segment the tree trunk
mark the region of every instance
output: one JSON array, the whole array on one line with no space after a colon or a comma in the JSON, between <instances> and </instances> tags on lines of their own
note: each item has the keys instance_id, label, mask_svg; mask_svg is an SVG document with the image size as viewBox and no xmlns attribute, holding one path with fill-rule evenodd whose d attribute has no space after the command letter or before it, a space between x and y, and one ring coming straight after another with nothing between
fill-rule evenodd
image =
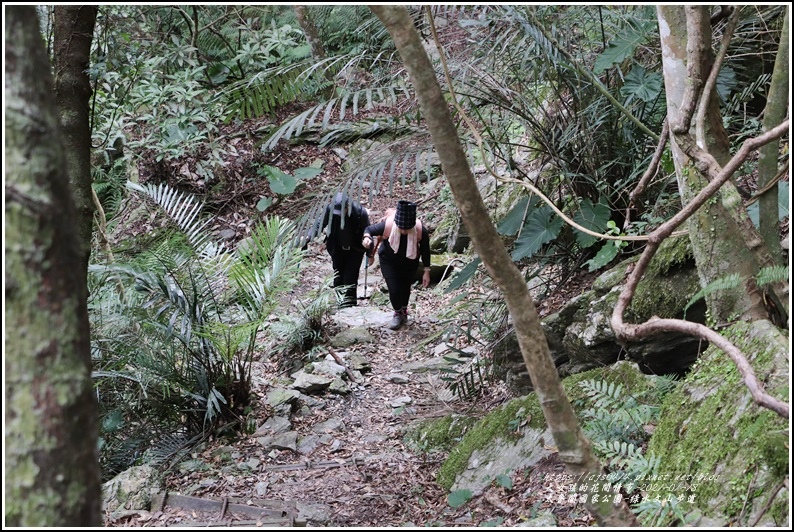
<instances>
[{"instance_id":1,"label":"tree trunk","mask_svg":"<svg viewBox=\"0 0 794 532\"><path fill-rule=\"evenodd\" d=\"M700 97L700 87L696 87L697 80L706 80L713 63L708 6L658 5L657 10L660 31L668 115L671 126L671 146L682 203L687 204L709 182L708 169L692 155L696 152L705 153L702 157L721 167L730 157L728 138L723 127L715 91L709 94L700 134L697 125L691 119L691 110ZM745 281L738 288L711 292L706 297L711 319L718 325L728 323L738 318L751 320L769 318L763 298L752 280L760 269L759 256L770 257L758 232L750 221L736 187L728 180L716 196L686 222L702 287L735 271Z\"/></svg>"},{"instance_id":2,"label":"tree trunk","mask_svg":"<svg viewBox=\"0 0 794 532\"><path fill-rule=\"evenodd\" d=\"M6 320L5 360L5 524L14 527L96 527L101 525L101 489L97 445L98 438L97 411L90 374L91 365L85 277L75 225L76 212L70 189L52 89L52 78L34 6L9 6L5 14L5 97L6 111L5 260Z\"/></svg>"},{"instance_id":3,"label":"tree trunk","mask_svg":"<svg viewBox=\"0 0 794 532\"><path fill-rule=\"evenodd\" d=\"M326 58L326 54L321 39L319 35L319 31L310 14L307 6L301 5L295 5L293 8L298 22L310 46L312 55L315 61L320 61Z\"/></svg>"},{"instance_id":4,"label":"tree trunk","mask_svg":"<svg viewBox=\"0 0 794 532\"><path fill-rule=\"evenodd\" d=\"M82 273L86 276L91 250L94 209L92 194L91 163L90 101L92 90L88 74L90 51L97 14L97 6L81 5L56 5L54 11L54 33L55 93L66 157L66 166L78 214L77 222Z\"/></svg>"},{"instance_id":5,"label":"tree trunk","mask_svg":"<svg viewBox=\"0 0 794 532\"><path fill-rule=\"evenodd\" d=\"M759 151L758 172L758 190L768 189L759 196L759 229L766 245L777 264L784 265L781 250L778 199L778 188L774 181L778 172L778 156L780 140L763 146ZM767 131L780 124L786 117L789 101L789 26L790 8L788 6L784 22L764 113L763 131Z\"/></svg>"},{"instance_id":6,"label":"tree trunk","mask_svg":"<svg viewBox=\"0 0 794 532\"><path fill-rule=\"evenodd\" d=\"M536 308L521 274L509 256L490 218L473 176L433 68L407 10L403 7L377 5L370 7L386 27L395 43L413 83L444 172L475 248L488 272L502 291L514 324L519 345L548 425L552 432L561 458L573 474L603 480L604 469L592 452L589 440L584 435L563 388L548 348ZM619 526L637 525L636 519L624 501L614 506L611 497L594 504L588 497L586 505L600 525Z\"/></svg>"}]
</instances>

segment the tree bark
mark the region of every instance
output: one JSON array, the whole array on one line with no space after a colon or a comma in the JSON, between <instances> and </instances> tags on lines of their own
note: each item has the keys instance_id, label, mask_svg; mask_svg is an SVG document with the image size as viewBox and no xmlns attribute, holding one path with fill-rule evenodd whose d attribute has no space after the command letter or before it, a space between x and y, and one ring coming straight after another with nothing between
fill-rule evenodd
<instances>
[{"instance_id":1,"label":"tree bark","mask_svg":"<svg viewBox=\"0 0 794 532\"><path fill-rule=\"evenodd\" d=\"M101 490L97 443L98 439L97 412L90 374L91 364L85 278L75 226L76 211L70 191L66 165L52 90L53 82L34 6L8 6L5 15L5 90L6 117L5 245L6 336L5 345L5 524L14 527L97 527L101 525Z\"/></svg>"},{"instance_id":2,"label":"tree bark","mask_svg":"<svg viewBox=\"0 0 794 532\"><path fill-rule=\"evenodd\" d=\"M66 166L78 214L77 223L83 274L87 275L92 240L94 207L92 193L91 162L90 101L92 90L88 73L90 52L97 12L97 5L55 5L54 14L54 46L55 80L54 87L66 157Z\"/></svg>"},{"instance_id":3,"label":"tree bark","mask_svg":"<svg viewBox=\"0 0 794 532\"><path fill-rule=\"evenodd\" d=\"M758 190L768 189L760 195L758 205L760 232L776 264L783 265L783 260L780 242L780 232L778 198L778 188L774 181L778 172L778 156L780 140L762 147L759 151L758 172ZM786 117L789 101L789 28L790 8L788 6L784 22L764 113L763 130L768 131L782 122Z\"/></svg>"},{"instance_id":4,"label":"tree bark","mask_svg":"<svg viewBox=\"0 0 794 532\"><path fill-rule=\"evenodd\" d=\"M444 172L475 248L487 270L502 292L513 320L520 349L542 407L547 424L551 430L561 458L573 474L598 478L604 474L604 469L592 452L589 440L584 435L563 388L548 348L536 308L521 274L511 259L492 223L473 176L430 61L407 11L404 7L378 5L370 7L386 27L395 43L412 81ZM600 525L615 526L637 525L637 521L625 502L615 505L606 497L594 504L589 497L586 506Z\"/></svg>"},{"instance_id":5,"label":"tree bark","mask_svg":"<svg viewBox=\"0 0 794 532\"><path fill-rule=\"evenodd\" d=\"M312 19L308 10L308 6L300 5L295 5L293 8L298 22L310 46L312 55L315 61L320 61L326 58L326 54L320 37L318 28Z\"/></svg>"},{"instance_id":6,"label":"tree bark","mask_svg":"<svg viewBox=\"0 0 794 532\"><path fill-rule=\"evenodd\" d=\"M708 75L714 60L710 52L711 32L707 6L658 5L657 10L661 40L668 118L671 125L671 146L682 203L688 204L730 158L729 144L714 91L701 96L691 88L695 85L702 86L701 79ZM686 222L702 287L730 273L737 272L745 282L734 290L722 290L708 294L706 298L711 318L718 324L728 323L738 318L752 320L769 318L762 295L752 281L762 265L758 257L764 254L758 248L764 248L760 235L749 220L736 187L728 180L715 196ZM693 98L706 98L701 138L697 138L696 125L692 122Z\"/></svg>"}]
</instances>

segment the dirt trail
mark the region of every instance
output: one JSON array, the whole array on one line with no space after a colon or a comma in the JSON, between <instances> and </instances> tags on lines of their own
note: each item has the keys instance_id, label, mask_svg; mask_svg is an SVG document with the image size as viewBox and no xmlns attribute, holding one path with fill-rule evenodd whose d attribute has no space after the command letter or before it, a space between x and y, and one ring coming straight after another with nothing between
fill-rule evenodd
<instances>
[{"instance_id":1,"label":"dirt trail","mask_svg":"<svg viewBox=\"0 0 794 532\"><path fill-rule=\"evenodd\" d=\"M428 454L408 448L403 440L406 428L416 419L440 417L453 412L478 416L510 397L497 383L474 403L460 400L446 388L437 372L411 371L407 366L432 359L444 325L438 318L454 295L446 295L436 287L413 289L408 323L396 332L385 326L392 316L387 297L380 292L382 281L376 263L367 272L367 299L360 299L357 307L336 311L328 327L331 335L348 327L347 322L363 319L376 341L337 350L361 353L369 362L370 368L345 396L326 392L312 395L292 413L285 431L296 431L299 439L313 437L317 446L308 453L262 445L258 434L244 435L235 440L218 439L207 442L191 459L204 465L193 471L175 468L166 475L166 492L219 502L224 511L203 512L177 507L154 508L106 526L268 526L267 522L224 510L229 501L245 505L282 504L298 506L292 525L348 527L477 526L486 523L513 525L523 522L544 508L555 514L558 526L585 526L593 523L586 511L541 497L548 488L547 475L564 471L555 456L528 471L515 472L512 490L494 486L459 509L447 504L447 493L437 485L434 478L446 455ZM264 356L254 367L255 412L258 427L274 417L264 398L276 386L288 388L290 380L279 374L276 363ZM329 259L321 243L311 244L301 274L301 290L309 290L331 272ZM363 270L359 280L359 295L365 294Z\"/></svg>"},{"instance_id":2,"label":"dirt trail","mask_svg":"<svg viewBox=\"0 0 794 532\"><path fill-rule=\"evenodd\" d=\"M358 344L348 349L366 356L371 368L346 396L324 393L312 396L317 402L291 414L291 429L303 437L318 435L322 441L310 454L264 448L253 433L234 442L217 440L208 444L195 458L217 466L218 470L189 473L171 472L167 480L167 492L221 500L225 498L298 501L302 506L316 506L316 512L310 512L310 526L402 526L410 522L418 524L436 521L444 510L446 494L435 484L434 476L444 457L426 455L409 450L403 442L404 430L413 419L446 415L454 408L464 411L468 408L455 399L435 375L406 371L404 365L430 358L433 345L417 347L420 342L438 331L439 325L435 309L440 303L438 290L414 288L408 322L397 332L387 328L392 313L384 294L379 294L382 281L375 263L367 272L369 299L360 299L357 307L337 312L365 319L369 331L377 340L372 344ZM262 360L255 371L254 380L259 398L258 424L264 424L269 413L263 407L267 392L280 377L274 373L275 363ZM309 251L302 275L306 280L305 287L330 272L330 261L321 245L314 243ZM148 525L168 526L195 520L190 513L166 510ZM333 318L329 329L332 334L347 327ZM236 476L228 473L232 462L241 466ZM364 274L361 270L359 294L364 295ZM400 378L388 379L396 373L408 379L405 383ZM250 469L242 466L256 464Z\"/></svg>"}]
</instances>

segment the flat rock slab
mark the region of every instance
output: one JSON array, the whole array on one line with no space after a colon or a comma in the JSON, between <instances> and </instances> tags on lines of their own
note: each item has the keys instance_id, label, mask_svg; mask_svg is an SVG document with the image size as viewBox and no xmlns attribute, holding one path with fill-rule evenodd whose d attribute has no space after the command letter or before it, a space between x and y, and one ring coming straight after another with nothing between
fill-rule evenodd
<instances>
[{"instance_id":1,"label":"flat rock slab","mask_svg":"<svg viewBox=\"0 0 794 532\"><path fill-rule=\"evenodd\" d=\"M385 327L390 323L393 315L393 311L384 311L379 308L361 305L337 310L332 316L333 321L340 326L355 327Z\"/></svg>"}]
</instances>

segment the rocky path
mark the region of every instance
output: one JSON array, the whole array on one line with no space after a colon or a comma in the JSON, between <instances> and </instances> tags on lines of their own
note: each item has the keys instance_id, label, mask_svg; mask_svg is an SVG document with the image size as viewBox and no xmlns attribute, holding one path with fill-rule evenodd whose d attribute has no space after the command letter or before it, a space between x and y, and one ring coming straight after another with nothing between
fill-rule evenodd
<instances>
[{"instance_id":1,"label":"rocky path","mask_svg":"<svg viewBox=\"0 0 794 532\"><path fill-rule=\"evenodd\" d=\"M438 486L434 478L446 455L409 447L403 436L414 421L458 413L479 416L510 397L496 384L473 403L459 399L441 379L441 369L454 354L443 341L444 317L452 297L437 287L413 289L408 323L396 332L387 328L392 315L376 262L359 280L359 306L334 311L327 326L330 342L312 364L312 372L301 371L285 375L277 369L278 363L264 356L254 365L253 380L257 399L254 405L255 430L234 440L221 438L207 442L167 473L164 494L146 511L129 512L106 522L106 526L262 526L369 527L514 525L527 522L543 510L553 521L538 526L585 526L593 523L586 511L573 505L556 503L542 494L549 491L549 477L565 470L555 455L528 470L515 472L511 490L493 486L459 509L449 506L446 492ZM300 285L305 290L318 286L331 273L330 262L320 243L310 246ZM354 379L336 363L340 359Z\"/></svg>"},{"instance_id":2,"label":"rocky path","mask_svg":"<svg viewBox=\"0 0 794 532\"><path fill-rule=\"evenodd\" d=\"M336 370L343 382L341 390L305 382L297 390L295 376L278 375L274 363L263 358L254 370L254 384L260 400L256 404L257 430L235 441L213 440L169 473L166 483L167 493L214 501L229 501L255 507L280 501L294 506L293 525L370 527L422 525L444 521L453 513L446 503L446 495L435 483L434 476L444 457L409 449L403 440L405 430L412 421L470 409L449 391L439 377L439 369L444 363L441 340L432 338L440 332L439 308L444 308L444 298L439 289L415 287L408 322L397 332L387 328L392 315L376 262L359 281L359 306L335 311L328 326L333 344L324 360L315 361L315 375ZM238 526L251 524L251 516L230 512L206 511L165 505L111 526L184 526L190 524ZM311 246L301 286L317 286L330 272L330 262L320 244ZM350 368L355 383L335 363L330 350Z\"/></svg>"}]
</instances>

